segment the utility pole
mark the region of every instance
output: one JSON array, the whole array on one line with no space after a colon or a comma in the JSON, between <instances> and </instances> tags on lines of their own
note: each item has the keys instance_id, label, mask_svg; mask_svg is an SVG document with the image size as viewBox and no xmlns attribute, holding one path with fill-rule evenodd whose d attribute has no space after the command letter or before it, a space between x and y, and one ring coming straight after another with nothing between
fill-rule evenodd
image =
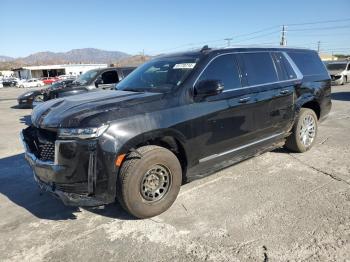
<instances>
[{"instance_id":1,"label":"utility pole","mask_svg":"<svg viewBox=\"0 0 350 262\"><path fill-rule=\"evenodd\" d=\"M223 40L227 41L227 47L230 47L231 45L231 41L234 39L232 38L226 38Z\"/></svg>"},{"instance_id":2,"label":"utility pole","mask_svg":"<svg viewBox=\"0 0 350 262\"><path fill-rule=\"evenodd\" d=\"M281 46L285 46L287 45L286 34L286 27L284 24L282 27L281 35L281 39L280 44Z\"/></svg>"},{"instance_id":3,"label":"utility pole","mask_svg":"<svg viewBox=\"0 0 350 262\"><path fill-rule=\"evenodd\" d=\"M320 51L321 41L318 41L317 44L317 52L320 53Z\"/></svg>"},{"instance_id":4,"label":"utility pole","mask_svg":"<svg viewBox=\"0 0 350 262\"><path fill-rule=\"evenodd\" d=\"M145 51L143 48L140 54L141 54L141 61L144 62L145 62L146 58L145 60Z\"/></svg>"}]
</instances>

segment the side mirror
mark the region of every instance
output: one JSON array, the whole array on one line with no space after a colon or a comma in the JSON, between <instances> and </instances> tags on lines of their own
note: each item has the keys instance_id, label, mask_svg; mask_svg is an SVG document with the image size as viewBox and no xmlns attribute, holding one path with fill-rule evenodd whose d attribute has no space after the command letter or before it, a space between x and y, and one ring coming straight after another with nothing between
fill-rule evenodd
<instances>
[{"instance_id":1,"label":"side mirror","mask_svg":"<svg viewBox=\"0 0 350 262\"><path fill-rule=\"evenodd\" d=\"M103 83L103 79L100 77L98 77L95 81L95 86L98 87L98 85L104 84Z\"/></svg>"},{"instance_id":2,"label":"side mirror","mask_svg":"<svg viewBox=\"0 0 350 262\"><path fill-rule=\"evenodd\" d=\"M212 96L220 94L224 89L224 84L219 80L203 80L196 85L194 89L194 96L199 98L203 98L208 96Z\"/></svg>"}]
</instances>

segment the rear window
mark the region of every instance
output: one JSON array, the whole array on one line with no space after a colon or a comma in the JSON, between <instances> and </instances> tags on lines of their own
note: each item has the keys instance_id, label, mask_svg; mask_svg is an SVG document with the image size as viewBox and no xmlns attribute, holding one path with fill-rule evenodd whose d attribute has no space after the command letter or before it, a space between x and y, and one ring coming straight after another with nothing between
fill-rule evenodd
<instances>
[{"instance_id":1,"label":"rear window","mask_svg":"<svg viewBox=\"0 0 350 262\"><path fill-rule=\"evenodd\" d=\"M278 80L277 74L271 57L270 53L266 52L261 52L257 53L242 53L240 57L244 66L245 72L249 85L259 85L269 83L277 82Z\"/></svg>"},{"instance_id":2,"label":"rear window","mask_svg":"<svg viewBox=\"0 0 350 262\"><path fill-rule=\"evenodd\" d=\"M299 69L303 75L309 76L312 75L328 75L328 73L324 65L320 59L316 52L287 52L287 53L292 59Z\"/></svg>"}]
</instances>

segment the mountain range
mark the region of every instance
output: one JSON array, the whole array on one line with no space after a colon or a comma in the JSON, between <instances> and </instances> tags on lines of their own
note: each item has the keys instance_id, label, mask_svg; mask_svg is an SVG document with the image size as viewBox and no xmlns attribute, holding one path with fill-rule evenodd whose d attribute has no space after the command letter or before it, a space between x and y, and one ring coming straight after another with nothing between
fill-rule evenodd
<instances>
[{"instance_id":1,"label":"mountain range","mask_svg":"<svg viewBox=\"0 0 350 262\"><path fill-rule=\"evenodd\" d=\"M74 49L67 52L50 52L50 51L34 53L26 57L15 58L6 56L0 56L0 68L6 69L10 69L12 67L30 65L46 65L53 64L76 63L114 63L118 61L129 57L130 55L126 53L118 51L109 51L92 48L85 48L81 49Z\"/></svg>"}]
</instances>

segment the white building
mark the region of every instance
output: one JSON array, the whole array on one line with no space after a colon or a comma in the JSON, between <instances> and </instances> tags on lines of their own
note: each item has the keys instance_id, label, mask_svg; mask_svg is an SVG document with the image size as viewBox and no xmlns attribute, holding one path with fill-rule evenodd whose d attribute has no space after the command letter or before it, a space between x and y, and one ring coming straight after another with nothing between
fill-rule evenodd
<instances>
[{"instance_id":1,"label":"white building","mask_svg":"<svg viewBox=\"0 0 350 262\"><path fill-rule=\"evenodd\" d=\"M14 75L14 72L9 70L0 70L0 79L2 78L6 78L10 77Z\"/></svg>"},{"instance_id":2,"label":"white building","mask_svg":"<svg viewBox=\"0 0 350 262\"><path fill-rule=\"evenodd\" d=\"M77 76L84 73L89 70L94 69L101 68L105 68L109 65L105 64L63 64L61 65L56 65L34 66L26 66L19 68L13 69L15 76L21 79L39 78L44 77L52 77L62 75L68 75Z\"/></svg>"}]
</instances>

